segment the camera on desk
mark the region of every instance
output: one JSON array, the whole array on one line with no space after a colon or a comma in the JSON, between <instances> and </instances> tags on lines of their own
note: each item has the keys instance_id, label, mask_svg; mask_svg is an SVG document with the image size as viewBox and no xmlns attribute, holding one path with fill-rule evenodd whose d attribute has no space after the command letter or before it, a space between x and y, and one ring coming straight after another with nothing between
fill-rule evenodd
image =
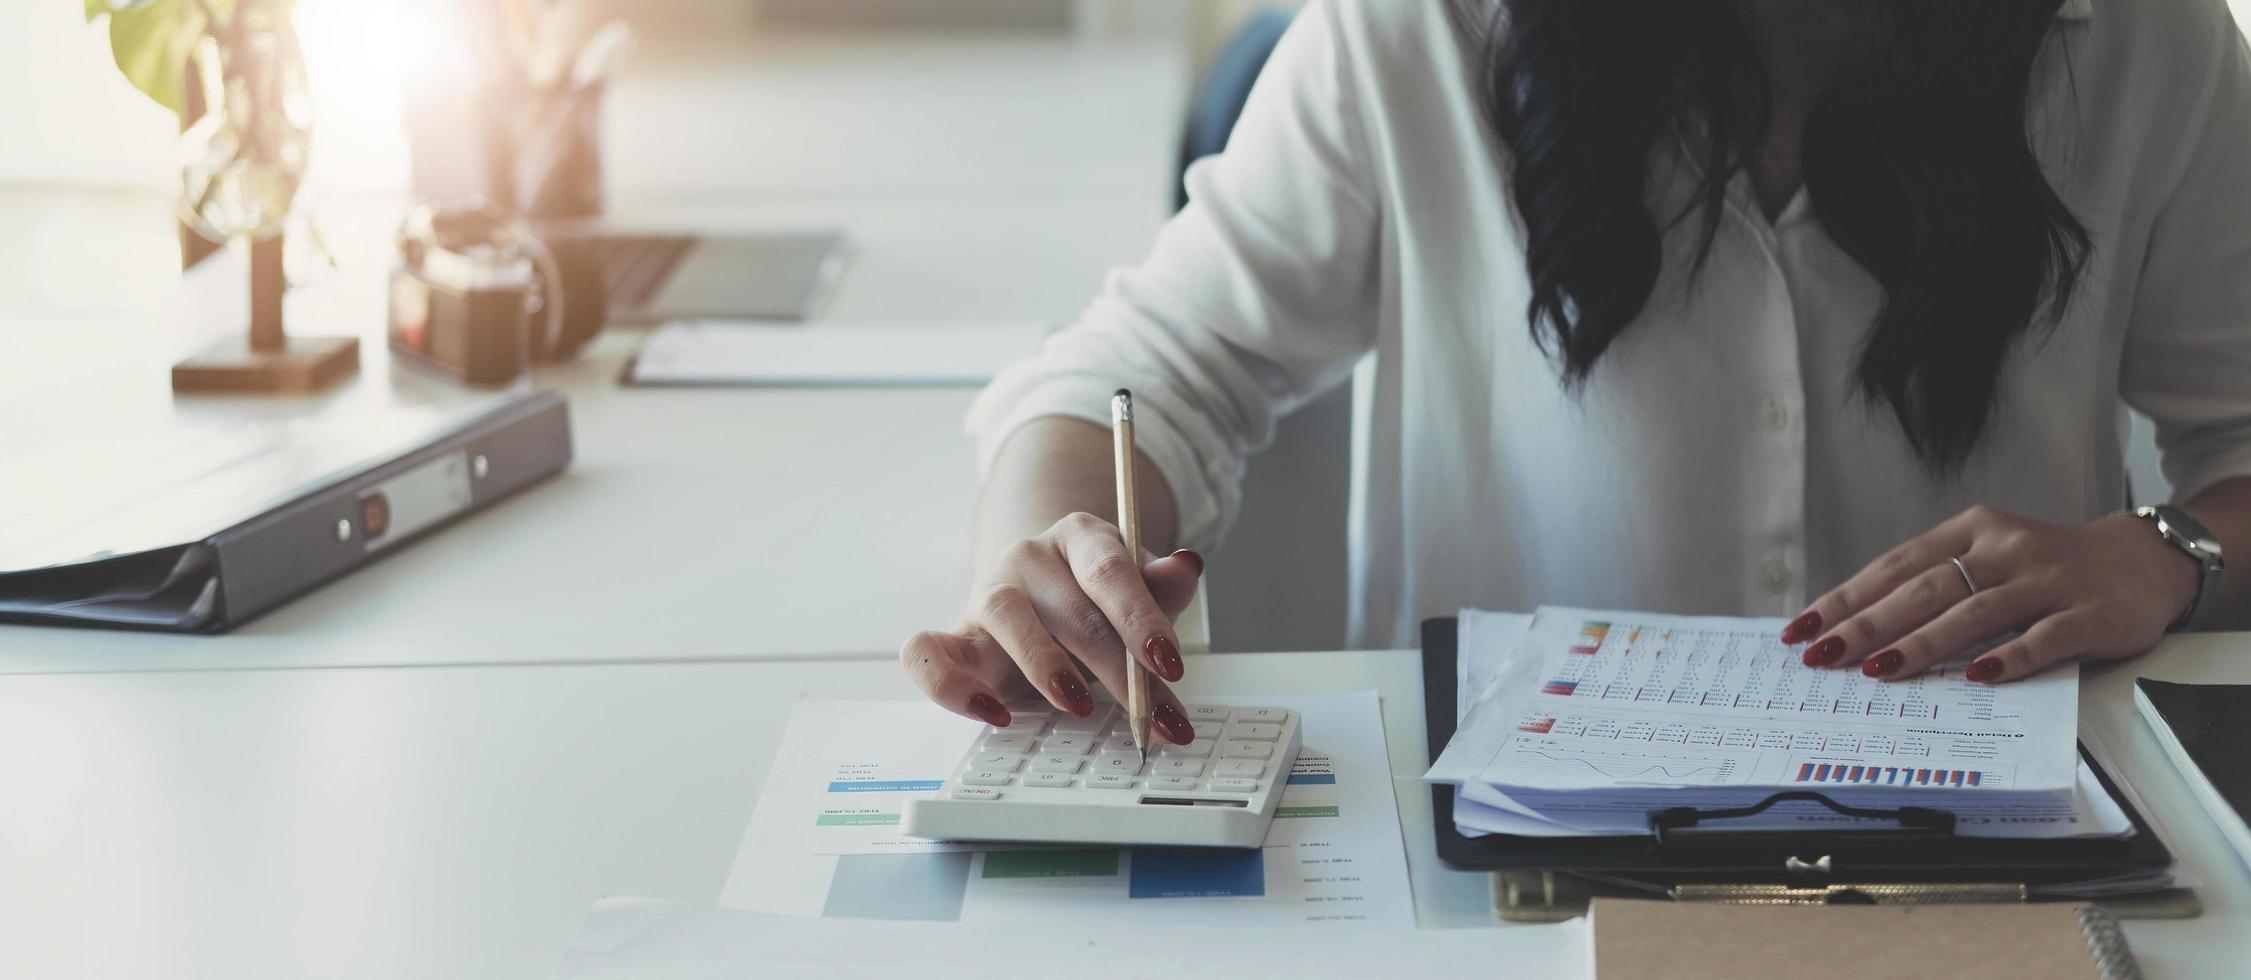
<instances>
[{"instance_id":1,"label":"camera on desk","mask_svg":"<svg viewBox=\"0 0 2251 980\"><path fill-rule=\"evenodd\" d=\"M403 359L468 385L501 385L523 376L535 362L567 360L599 332L607 313L602 280L582 246L569 240L545 241L523 223L492 207L440 208L416 207L399 229L389 293L389 338L391 349Z\"/></svg>"}]
</instances>

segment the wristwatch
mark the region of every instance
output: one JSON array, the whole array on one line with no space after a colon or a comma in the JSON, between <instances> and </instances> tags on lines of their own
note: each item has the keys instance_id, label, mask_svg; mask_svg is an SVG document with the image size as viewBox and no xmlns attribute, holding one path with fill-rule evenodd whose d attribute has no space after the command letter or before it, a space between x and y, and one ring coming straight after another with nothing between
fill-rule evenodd
<instances>
[{"instance_id":1,"label":"wristwatch","mask_svg":"<svg viewBox=\"0 0 2251 980\"><path fill-rule=\"evenodd\" d=\"M2199 565L2199 585L2194 599L2175 621L2168 626L2168 632L2178 631L2186 627L2216 591L2224 566L2221 545L2202 524L2180 509L2169 506L2141 506L2130 511L2132 516L2152 522L2163 540L2184 553Z\"/></svg>"}]
</instances>

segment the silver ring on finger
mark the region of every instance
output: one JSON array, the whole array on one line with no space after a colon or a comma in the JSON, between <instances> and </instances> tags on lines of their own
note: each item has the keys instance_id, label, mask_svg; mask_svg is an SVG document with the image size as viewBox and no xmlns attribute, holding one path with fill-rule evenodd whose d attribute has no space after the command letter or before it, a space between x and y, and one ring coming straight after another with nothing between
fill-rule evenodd
<instances>
[{"instance_id":1,"label":"silver ring on finger","mask_svg":"<svg viewBox=\"0 0 2251 980\"><path fill-rule=\"evenodd\" d=\"M1959 555L1948 559L1957 570L1971 595L1976 594L1980 589Z\"/></svg>"}]
</instances>

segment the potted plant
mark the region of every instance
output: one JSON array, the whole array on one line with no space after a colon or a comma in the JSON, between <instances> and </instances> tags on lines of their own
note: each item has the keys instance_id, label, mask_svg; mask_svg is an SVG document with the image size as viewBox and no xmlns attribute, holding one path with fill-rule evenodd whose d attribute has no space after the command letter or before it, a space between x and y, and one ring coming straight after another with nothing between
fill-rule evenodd
<instances>
[{"instance_id":1,"label":"potted plant","mask_svg":"<svg viewBox=\"0 0 2251 980\"><path fill-rule=\"evenodd\" d=\"M88 22L106 18L114 60L128 82L182 118L179 217L185 227L213 242L237 238L249 241L251 302L248 334L218 343L173 366L173 389L184 392L311 392L357 371L356 337L291 338L283 328L283 229L307 165L311 133L311 109L303 58L290 17L293 0L84 0Z\"/></svg>"}]
</instances>

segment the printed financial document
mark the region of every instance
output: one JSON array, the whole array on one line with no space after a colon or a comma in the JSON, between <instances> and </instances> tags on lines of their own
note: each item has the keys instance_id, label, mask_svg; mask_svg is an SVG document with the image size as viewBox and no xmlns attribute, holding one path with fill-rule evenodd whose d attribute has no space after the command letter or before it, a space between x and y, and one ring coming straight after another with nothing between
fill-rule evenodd
<instances>
[{"instance_id":1,"label":"printed financial document","mask_svg":"<svg viewBox=\"0 0 2251 980\"><path fill-rule=\"evenodd\" d=\"M1341 695L1211 697L1219 702L1290 707L1303 715L1303 745L1287 780L1264 847L1256 849L1016 845L919 840L898 834L901 807L908 797L936 792L981 726L923 701L799 700L742 841L720 903L728 907L781 915L1074 927L1325 924L1402 928L1414 926L1413 902L1377 694L1372 691Z\"/></svg>"},{"instance_id":2,"label":"printed financial document","mask_svg":"<svg viewBox=\"0 0 2251 980\"><path fill-rule=\"evenodd\" d=\"M2069 817L2080 776L2076 750L2077 669L2069 666L1998 687L1969 682L1954 662L1907 681L1883 682L1851 670L1805 668L1796 650L1776 640L1779 621L1544 609L1535 614L1505 665L1483 683L1457 733L1427 778L1463 785L1470 801L1568 821L1568 814L1641 814L1670 805L1727 806L1748 804L1782 789L1815 789L1842 803L1873 806L1932 805L1963 813Z\"/></svg>"}]
</instances>

